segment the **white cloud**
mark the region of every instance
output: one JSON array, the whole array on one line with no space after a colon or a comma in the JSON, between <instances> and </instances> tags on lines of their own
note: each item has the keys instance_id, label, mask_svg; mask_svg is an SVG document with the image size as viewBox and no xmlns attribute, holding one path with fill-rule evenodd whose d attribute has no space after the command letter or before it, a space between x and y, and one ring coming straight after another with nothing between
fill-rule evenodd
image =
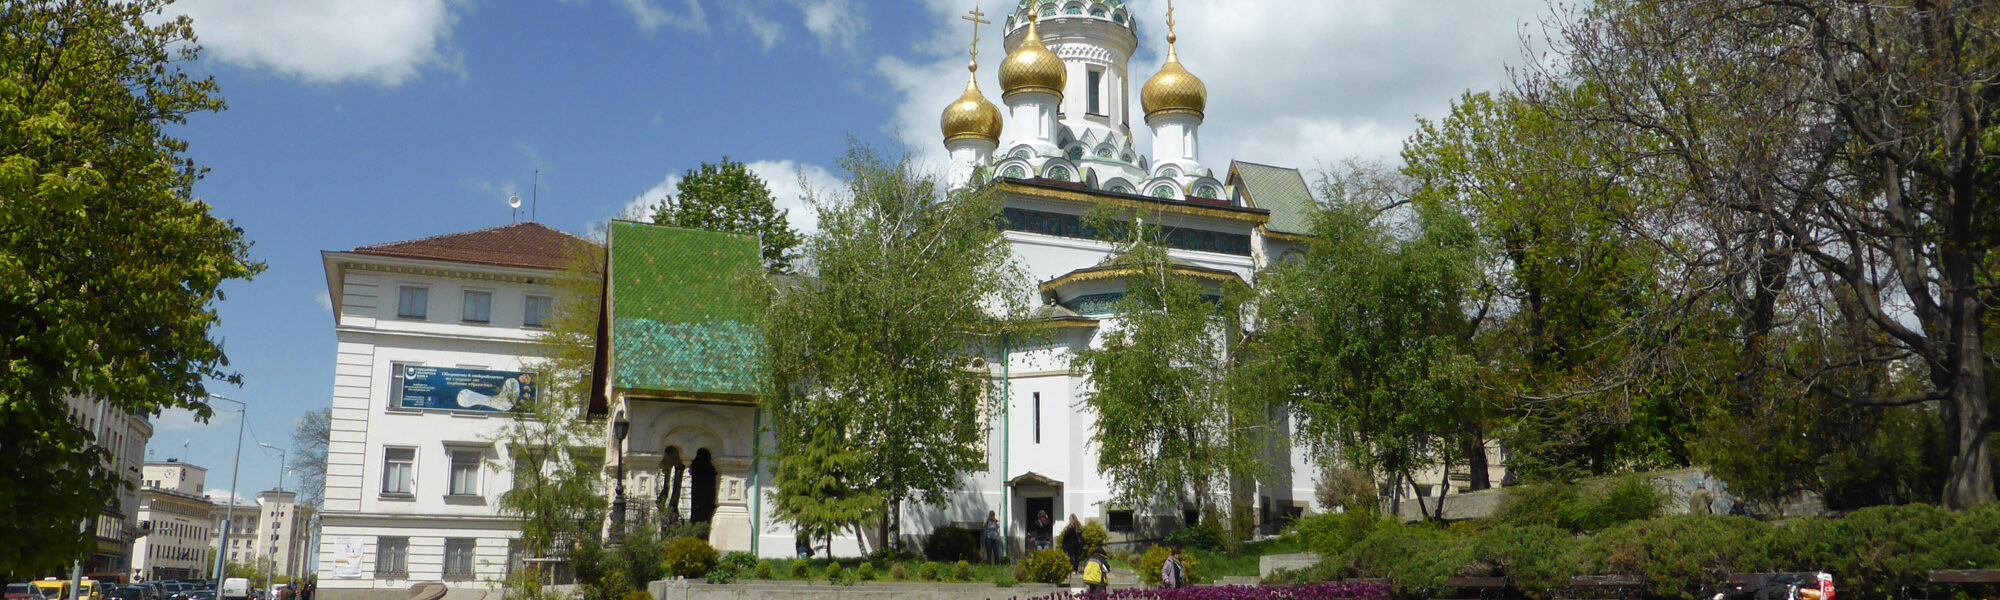
<instances>
[{"instance_id":1,"label":"white cloud","mask_svg":"<svg viewBox=\"0 0 2000 600\"><path fill-rule=\"evenodd\" d=\"M672 11L662 8L653 0L617 0L617 3L625 7L632 15L637 26L644 32L651 33L663 26L669 26L689 32L704 34L708 33L708 27L705 10L699 0L683 0L683 11Z\"/></svg>"},{"instance_id":2,"label":"white cloud","mask_svg":"<svg viewBox=\"0 0 2000 600\"><path fill-rule=\"evenodd\" d=\"M749 4L740 2L730 5L732 9L761 44L764 50L769 51L784 37L784 29L782 25L760 14Z\"/></svg>"},{"instance_id":3,"label":"white cloud","mask_svg":"<svg viewBox=\"0 0 2000 600\"><path fill-rule=\"evenodd\" d=\"M316 83L367 82L393 87L418 77L427 67L463 73L456 51L448 43L462 3L455 0L184 0L171 5L171 9L192 17L196 34L208 57L249 68L264 69Z\"/></svg>"},{"instance_id":4,"label":"white cloud","mask_svg":"<svg viewBox=\"0 0 2000 600\"><path fill-rule=\"evenodd\" d=\"M315 293L315 303L324 311L331 314L332 310L332 303L329 292L325 290L320 290Z\"/></svg>"},{"instance_id":5,"label":"white cloud","mask_svg":"<svg viewBox=\"0 0 2000 600\"><path fill-rule=\"evenodd\" d=\"M209 422L205 423L198 420L194 412L184 409L173 408L164 410L157 416L150 420L157 435L173 431L187 431L207 428L219 424L226 423L233 424L237 413L218 410Z\"/></svg>"},{"instance_id":6,"label":"white cloud","mask_svg":"<svg viewBox=\"0 0 2000 600\"><path fill-rule=\"evenodd\" d=\"M775 207L788 212L786 217L793 228L803 234L818 232L818 218L816 212L805 201L808 190L823 194L829 191L844 189L844 180L819 165L797 163L793 160L765 161L746 162L746 167L765 181L773 196Z\"/></svg>"},{"instance_id":7,"label":"white cloud","mask_svg":"<svg viewBox=\"0 0 2000 600\"><path fill-rule=\"evenodd\" d=\"M805 27L817 38L823 49L837 48L852 52L857 40L866 30L867 22L849 0L792 0L801 12Z\"/></svg>"},{"instance_id":8,"label":"white cloud","mask_svg":"<svg viewBox=\"0 0 2000 600\"><path fill-rule=\"evenodd\" d=\"M1414 131L1415 117L1441 118L1461 92L1502 89L1508 83L1507 64L1523 64L1522 34L1537 33L1547 0L1438 3L1389 0L1302 3L1273 0L1245 0L1233 2L1177 3L1175 15L1180 61L1206 83L1210 98L1201 132L1204 161L1220 171L1232 159L1311 169L1355 155L1396 163L1402 140ZM874 67L902 99L886 128L922 159L941 163L944 155L938 128L939 112L963 90L969 25L959 19L966 7L956 0L923 0L938 28L912 52L915 58L881 57ZM1128 68L1132 131L1143 149L1151 138L1138 109L1140 86L1157 70L1165 54L1164 0L1130 0L1127 4L1140 22L1140 50ZM990 100L1000 103L997 75L1007 8L990 12L981 34L979 84Z\"/></svg>"}]
</instances>

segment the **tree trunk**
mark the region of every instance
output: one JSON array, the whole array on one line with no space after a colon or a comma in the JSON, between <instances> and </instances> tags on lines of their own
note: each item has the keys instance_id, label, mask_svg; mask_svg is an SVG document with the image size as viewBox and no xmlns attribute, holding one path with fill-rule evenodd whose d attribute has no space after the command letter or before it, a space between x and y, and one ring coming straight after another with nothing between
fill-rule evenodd
<instances>
[{"instance_id":1,"label":"tree trunk","mask_svg":"<svg viewBox=\"0 0 2000 600\"><path fill-rule=\"evenodd\" d=\"M1483 427L1477 423L1473 423L1471 432L1462 439L1463 446L1462 451L1467 454L1469 469L1469 489L1474 491L1492 488L1488 471L1489 465L1484 445Z\"/></svg>"},{"instance_id":2,"label":"tree trunk","mask_svg":"<svg viewBox=\"0 0 2000 600\"><path fill-rule=\"evenodd\" d=\"M1986 367L1981 328L1984 308L1969 290L1952 294L1954 318L1952 335L1957 338L1952 386L1945 402L1952 407L1955 418L1946 422L1955 444L1950 473L1944 491L1942 502L1947 509L1960 510L1995 501L1996 497L1993 482L1993 459L1988 421L1990 409L1985 380Z\"/></svg>"}]
</instances>

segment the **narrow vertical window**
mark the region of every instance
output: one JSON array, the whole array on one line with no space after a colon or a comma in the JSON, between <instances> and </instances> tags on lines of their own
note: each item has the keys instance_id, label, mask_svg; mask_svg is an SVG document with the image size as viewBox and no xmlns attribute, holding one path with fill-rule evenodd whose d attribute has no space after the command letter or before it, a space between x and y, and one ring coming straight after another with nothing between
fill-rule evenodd
<instances>
[{"instance_id":1,"label":"narrow vertical window","mask_svg":"<svg viewBox=\"0 0 2000 600\"><path fill-rule=\"evenodd\" d=\"M1040 393L1036 392L1032 394L1033 407L1032 405L1034 443L1039 444L1041 441L1041 410Z\"/></svg>"},{"instance_id":2,"label":"narrow vertical window","mask_svg":"<svg viewBox=\"0 0 2000 600\"><path fill-rule=\"evenodd\" d=\"M464 303L462 315L462 321L472 323L489 323L492 296L490 292L469 290L464 292Z\"/></svg>"},{"instance_id":3,"label":"narrow vertical window","mask_svg":"<svg viewBox=\"0 0 2000 600\"><path fill-rule=\"evenodd\" d=\"M422 319L427 318L428 289L423 287L409 286L401 286L399 293L398 311L397 316L401 318Z\"/></svg>"},{"instance_id":4,"label":"narrow vertical window","mask_svg":"<svg viewBox=\"0 0 2000 600\"><path fill-rule=\"evenodd\" d=\"M1088 88L1087 94L1088 102L1087 113L1094 115L1101 115L1105 112L1101 107L1102 83L1103 75L1102 69L1092 68L1087 71Z\"/></svg>"},{"instance_id":5,"label":"narrow vertical window","mask_svg":"<svg viewBox=\"0 0 2000 600\"><path fill-rule=\"evenodd\" d=\"M526 297L523 322L525 327L548 327L553 305L552 297L531 295Z\"/></svg>"},{"instance_id":6,"label":"narrow vertical window","mask_svg":"<svg viewBox=\"0 0 2000 600\"><path fill-rule=\"evenodd\" d=\"M385 448L384 463L383 494L412 494L414 477L415 448L392 448Z\"/></svg>"}]
</instances>

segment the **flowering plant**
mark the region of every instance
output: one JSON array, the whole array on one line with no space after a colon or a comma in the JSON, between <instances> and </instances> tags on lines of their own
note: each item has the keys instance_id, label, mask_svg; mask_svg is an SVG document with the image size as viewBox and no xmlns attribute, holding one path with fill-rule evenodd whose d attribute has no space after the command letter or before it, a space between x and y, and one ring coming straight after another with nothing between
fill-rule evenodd
<instances>
[{"instance_id":1,"label":"flowering plant","mask_svg":"<svg viewBox=\"0 0 2000 600\"><path fill-rule=\"evenodd\" d=\"M1294 586L1238 585L1224 586L1203 586L1179 588L1142 588L1113 590L1105 593L1084 593L1060 592L1046 596L1034 597L1026 600L1390 600L1390 588L1387 584L1363 582L1327 582Z\"/></svg>"}]
</instances>

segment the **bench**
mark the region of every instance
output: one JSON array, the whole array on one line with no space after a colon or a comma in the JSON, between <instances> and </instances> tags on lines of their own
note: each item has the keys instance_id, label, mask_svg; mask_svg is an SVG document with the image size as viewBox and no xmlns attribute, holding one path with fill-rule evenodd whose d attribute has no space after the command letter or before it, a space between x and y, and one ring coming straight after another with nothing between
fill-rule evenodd
<instances>
[{"instance_id":1,"label":"bench","mask_svg":"<svg viewBox=\"0 0 2000 600\"><path fill-rule=\"evenodd\" d=\"M1508 580L1504 577L1451 577L1444 580L1441 595L1435 597L1441 599L1454 599L1501 600L1507 596Z\"/></svg>"},{"instance_id":2,"label":"bench","mask_svg":"<svg viewBox=\"0 0 2000 600\"><path fill-rule=\"evenodd\" d=\"M1643 591L1643 581L1638 575L1599 575L1572 577L1567 593L1561 596L1567 599L1612 599L1623 600L1639 597Z\"/></svg>"},{"instance_id":3,"label":"bench","mask_svg":"<svg viewBox=\"0 0 2000 600\"><path fill-rule=\"evenodd\" d=\"M1941 596L1935 593L1939 588L1961 588L1985 586L1991 589L2000 587L2000 570L1986 569L1971 569L1967 570L1933 570L1928 572L1927 585L1922 591L1921 595L1915 594L1916 590L1905 588L1905 597L1926 599Z\"/></svg>"}]
</instances>

